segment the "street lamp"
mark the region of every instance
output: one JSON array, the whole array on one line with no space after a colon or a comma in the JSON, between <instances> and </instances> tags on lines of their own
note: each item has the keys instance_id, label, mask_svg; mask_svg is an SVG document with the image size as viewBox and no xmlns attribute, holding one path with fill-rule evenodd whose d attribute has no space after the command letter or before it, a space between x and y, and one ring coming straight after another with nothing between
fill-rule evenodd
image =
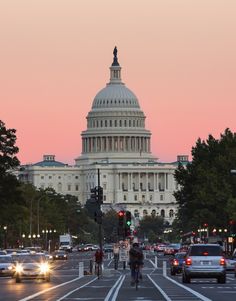
<instances>
[{"instance_id":1,"label":"street lamp","mask_svg":"<svg viewBox=\"0 0 236 301\"><path fill-rule=\"evenodd\" d=\"M7 226L5 226L3 227L4 231L4 249L8 248L7 247Z\"/></svg>"}]
</instances>

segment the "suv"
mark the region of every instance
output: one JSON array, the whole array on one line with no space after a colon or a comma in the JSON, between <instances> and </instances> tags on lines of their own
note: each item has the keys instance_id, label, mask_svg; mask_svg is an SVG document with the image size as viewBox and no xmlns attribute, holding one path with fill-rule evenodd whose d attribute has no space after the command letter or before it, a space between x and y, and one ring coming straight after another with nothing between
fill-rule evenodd
<instances>
[{"instance_id":1,"label":"suv","mask_svg":"<svg viewBox=\"0 0 236 301\"><path fill-rule=\"evenodd\" d=\"M226 283L226 263L225 259L223 255L223 251L221 246L216 244L196 244L190 246L188 251L186 255L185 262L183 266L182 283L190 283L191 278L216 278L219 283Z\"/></svg>"}]
</instances>

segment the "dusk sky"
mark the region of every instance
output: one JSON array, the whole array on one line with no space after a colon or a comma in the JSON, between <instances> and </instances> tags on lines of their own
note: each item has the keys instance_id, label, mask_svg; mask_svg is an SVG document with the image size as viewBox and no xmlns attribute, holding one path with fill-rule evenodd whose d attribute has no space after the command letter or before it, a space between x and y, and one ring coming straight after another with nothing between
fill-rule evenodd
<instances>
[{"instance_id":1,"label":"dusk sky","mask_svg":"<svg viewBox=\"0 0 236 301\"><path fill-rule=\"evenodd\" d=\"M210 133L217 139L227 126L231 131L236 132L236 0L62 0L0 0L0 119L5 123L7 128L15 128L17 132L17 145L20 149L18 156L22 164L41 161L43 154L55 154L58 161L74 164L74 159L81 154L81 131L86 129L86 118L96 94L109 80L109 68L113 59L113 48L117 45L119 62L122 68L122 81L135 93L146 116L146 128L152 132L151 148L153 153L162 162L175 161L178 154L189 155L198 138L206 139Z\"/></svg>"}]
</instances>

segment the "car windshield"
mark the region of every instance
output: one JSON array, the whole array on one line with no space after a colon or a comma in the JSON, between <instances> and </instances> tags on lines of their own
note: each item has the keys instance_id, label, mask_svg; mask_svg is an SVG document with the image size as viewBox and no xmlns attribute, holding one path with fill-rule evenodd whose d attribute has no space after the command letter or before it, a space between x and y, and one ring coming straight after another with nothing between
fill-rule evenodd
<instances>
[{"instance_id":1,"label":"car windshield","mask_svg":"<svg viewBox=\"0 0 236 301\"><path fill-rule=\"evenodd\" d=\"M222 256L223 252L221 248L217 246L192 246L190 250L189 256Z\"/></svg>"},{"instance_id":2,"label":"car windshield","mask_svg":"<svg viewBox=\"0 0 236 301\"><path fill-rule=\"evenodd\" d=\"M0 263L11 263L12 262L12 258L9 256L3 256L1 257L0 258Z\"/></svg>"},{"instance_id":3,"label":"car windshield","mask_svg":"<svg viewBox=\"0 0 236 301\"><path fill-rule=\"evenodd\" d=\"M177 253L175 256L175 258L181 259L185 257L186 255L186 253Z\"/></svg>"},{"instance_id":4,"label":"car windshield","mask_svg":"<svg viewBox=\"0 0 236 301\"><path fill-rule=\"evenodd\" d=\"M15 257L15 260L18 262L24 263L28 263L41 262L46 261L46 259L45 255L39 254L41 255L24 255L20 256L20 255Z\"/></svg>"}]
</instances>

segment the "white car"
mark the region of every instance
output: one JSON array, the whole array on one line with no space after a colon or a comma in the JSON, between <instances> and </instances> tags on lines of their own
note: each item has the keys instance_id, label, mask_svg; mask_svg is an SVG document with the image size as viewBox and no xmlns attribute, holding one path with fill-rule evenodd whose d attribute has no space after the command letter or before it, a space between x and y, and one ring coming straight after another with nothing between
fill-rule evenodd
<instances>
[{"instance_id":1,"label":"white car","mask_svg":"<svg viewBox=\"0 0 236 301\"><path fill-rule=\"evenodd\" d=\"M14 272L14 264L12 258L12 256L8 255L0 255L0 276L13 276Z\"/></svg>"}]
</instances>

